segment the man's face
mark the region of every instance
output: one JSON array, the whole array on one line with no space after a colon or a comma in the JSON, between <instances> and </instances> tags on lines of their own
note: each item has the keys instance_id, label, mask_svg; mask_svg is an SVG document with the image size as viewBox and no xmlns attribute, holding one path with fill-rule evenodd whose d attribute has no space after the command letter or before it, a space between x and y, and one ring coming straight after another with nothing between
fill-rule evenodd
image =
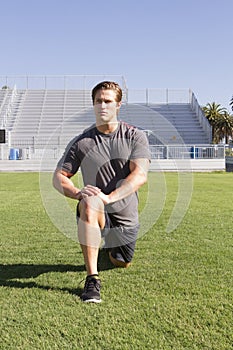
<instances>
[{"instance_id":1,"label":"man's face","mask_svg":"<svg viewBox=\"0 0 233 350\"><path fill-rule=\"evenodd\" d=\"M99 89L96 93L94 101L94 110L96 117L96 121L97 125L105 124L118 121L117 120L117 116L119 109L121 105L121 102L116 102L116 95L114 91L110 90L105 90Z\"/></svg>"}]
</instances>

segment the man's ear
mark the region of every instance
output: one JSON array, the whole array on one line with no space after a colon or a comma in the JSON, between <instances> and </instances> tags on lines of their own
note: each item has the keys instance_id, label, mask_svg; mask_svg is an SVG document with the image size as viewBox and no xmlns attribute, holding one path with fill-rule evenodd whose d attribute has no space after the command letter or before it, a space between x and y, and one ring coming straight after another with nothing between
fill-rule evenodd
<instances>
[{"instance_id":1,"label":"man's ear","mask_svg":"<svg viewBox=\"0 0 233 350\"><path fill-rule=\"evenodd\" d=\"M117 109L119 110L122 104L122 101L118 102L117 103Z\"/></svg>"},{"instance_id":2,"label":"man's ear","mask_svg":"<svg viewBox=\"0 0 233 350\"><path fill-rule=\"evenodd\" d=\"M116 113L118 116L120 109L120 108L122 104L121 100L120 102L117 102L116 105Z\"/></svg>"}]
</instances>

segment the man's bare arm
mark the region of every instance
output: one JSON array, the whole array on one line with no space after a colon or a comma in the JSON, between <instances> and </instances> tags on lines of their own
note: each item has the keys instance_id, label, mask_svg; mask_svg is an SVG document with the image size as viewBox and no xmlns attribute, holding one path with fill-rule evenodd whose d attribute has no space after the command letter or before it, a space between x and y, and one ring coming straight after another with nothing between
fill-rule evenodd
<instances>
[{"instance_id":1,"label":"man's bare arm","mask_svg":"<svg viewBox=\"0 0 233 350\"><path fill-rule=\"evenodd\" d=\"M147 175L149 167L149 161L148 159L140 158L142 159L138 159L130 161L130 173L122 182L120 186L113 191L108 195L105 195L102 191L98 196L103 200L104 204L107 204L112 203L127 197L129 195L137 191L141 186L147 182Z\"/></svg>"},{"instance_id":2,"label":"man's bare arm","mask_svg":"<svg viewBox=\"0 0 233 350\"><path fill-rule=\"evenodd\" d=\"M74 175L62 170L58 169L54 172L53 179L53 186L62 194L68 197L73 199L80 200L85 197L90 196L97 195L100 191L100 189L94 186L88 185L81 189L77 188L72 181L71 178Z\"/></svg>"}]
</instances>

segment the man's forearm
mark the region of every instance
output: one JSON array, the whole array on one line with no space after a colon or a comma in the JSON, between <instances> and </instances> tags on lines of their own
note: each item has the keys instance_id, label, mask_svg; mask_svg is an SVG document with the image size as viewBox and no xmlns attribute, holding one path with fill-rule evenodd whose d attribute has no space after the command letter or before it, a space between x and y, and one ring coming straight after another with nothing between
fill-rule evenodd
<instances>
[{"instance_id":1,"label":"man's forearm","mask_svg":"<svg viewBox=\"0 0 233 350\"><path fill-rule=\"evenodd\" d=\"M87 197L92 196L98 195L101 191L98 187L91 185L87 185L80 189L74 186L74 185L70 178L70 174L65 173L65 174L58 170L59 171L55 171L53 178L53 186L62 194L68 197L73 199L80 200Z\"/></svg>"},{"instance_id":2,"label":"man's forearm","mask_svg":"<svg viewBox=\"0 0 233 350\"><path fill-rule=\"evenodd\" d=\"M147 179L146 175L142 173L140 174L136 173L138 174L131 173L125 180L123 180L119 187L115 189L115 190L108 195L109 201L109 203L112 203L122 199L137 191L142 185L146 183Z\"/></svg>"},{"instance_id":3,"label":"man's forearm","mask_svg":"<svg viewBox=\"0 0 233 350\"><path fill-rule=\"evenodd\" d=\"M67 177L56 171L53 177L53 186L62 194L70 198L75 199L79 199L80 191L81 190L76 187L75 187L72 181Z\"/></svg>"},{"instance_id":4,"label":"man's forearm","mask_svg":"<svg viewBox=\"0 0 233 350\"><path fill-rule=\"evenodd\" d=\"M147 175L149 167L149 160L147 159L137 159L135 160L130 162L130 173L122 182L119 187L109 194L108 197L109 203L111 203L120 200L137 191L141 186L147 182Z\"/></svg>"}]
</instances>

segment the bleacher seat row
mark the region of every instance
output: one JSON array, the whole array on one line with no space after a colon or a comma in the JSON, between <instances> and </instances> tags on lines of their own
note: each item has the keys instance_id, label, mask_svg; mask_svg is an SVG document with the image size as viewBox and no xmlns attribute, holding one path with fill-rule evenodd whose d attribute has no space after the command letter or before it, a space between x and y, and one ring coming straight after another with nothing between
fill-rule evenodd
<instances>
[{"instance_id":1,"label":"bleacher seat row","mask_svg":"<svg viewBox=\"0 0 233 350\"><path fill-rule=\"evenodd\" d=\"M11 143L16 147L26 147L31 145L36 146L37 142L40 147L54 137L54 143L65 144L69 140L95 121L92 106L90 91L80 90L18 90L2 89L0 92L0 127L10 131L11 135ZM182 143L191 144L205 144L209 143L208 139L189 103L173 104L134 104L126 103L121 107L119 118L129 123L137 126L145 130L151 143L158 144L162 143L171 144L178 144Z\"/></svg>"}]
</instances>

